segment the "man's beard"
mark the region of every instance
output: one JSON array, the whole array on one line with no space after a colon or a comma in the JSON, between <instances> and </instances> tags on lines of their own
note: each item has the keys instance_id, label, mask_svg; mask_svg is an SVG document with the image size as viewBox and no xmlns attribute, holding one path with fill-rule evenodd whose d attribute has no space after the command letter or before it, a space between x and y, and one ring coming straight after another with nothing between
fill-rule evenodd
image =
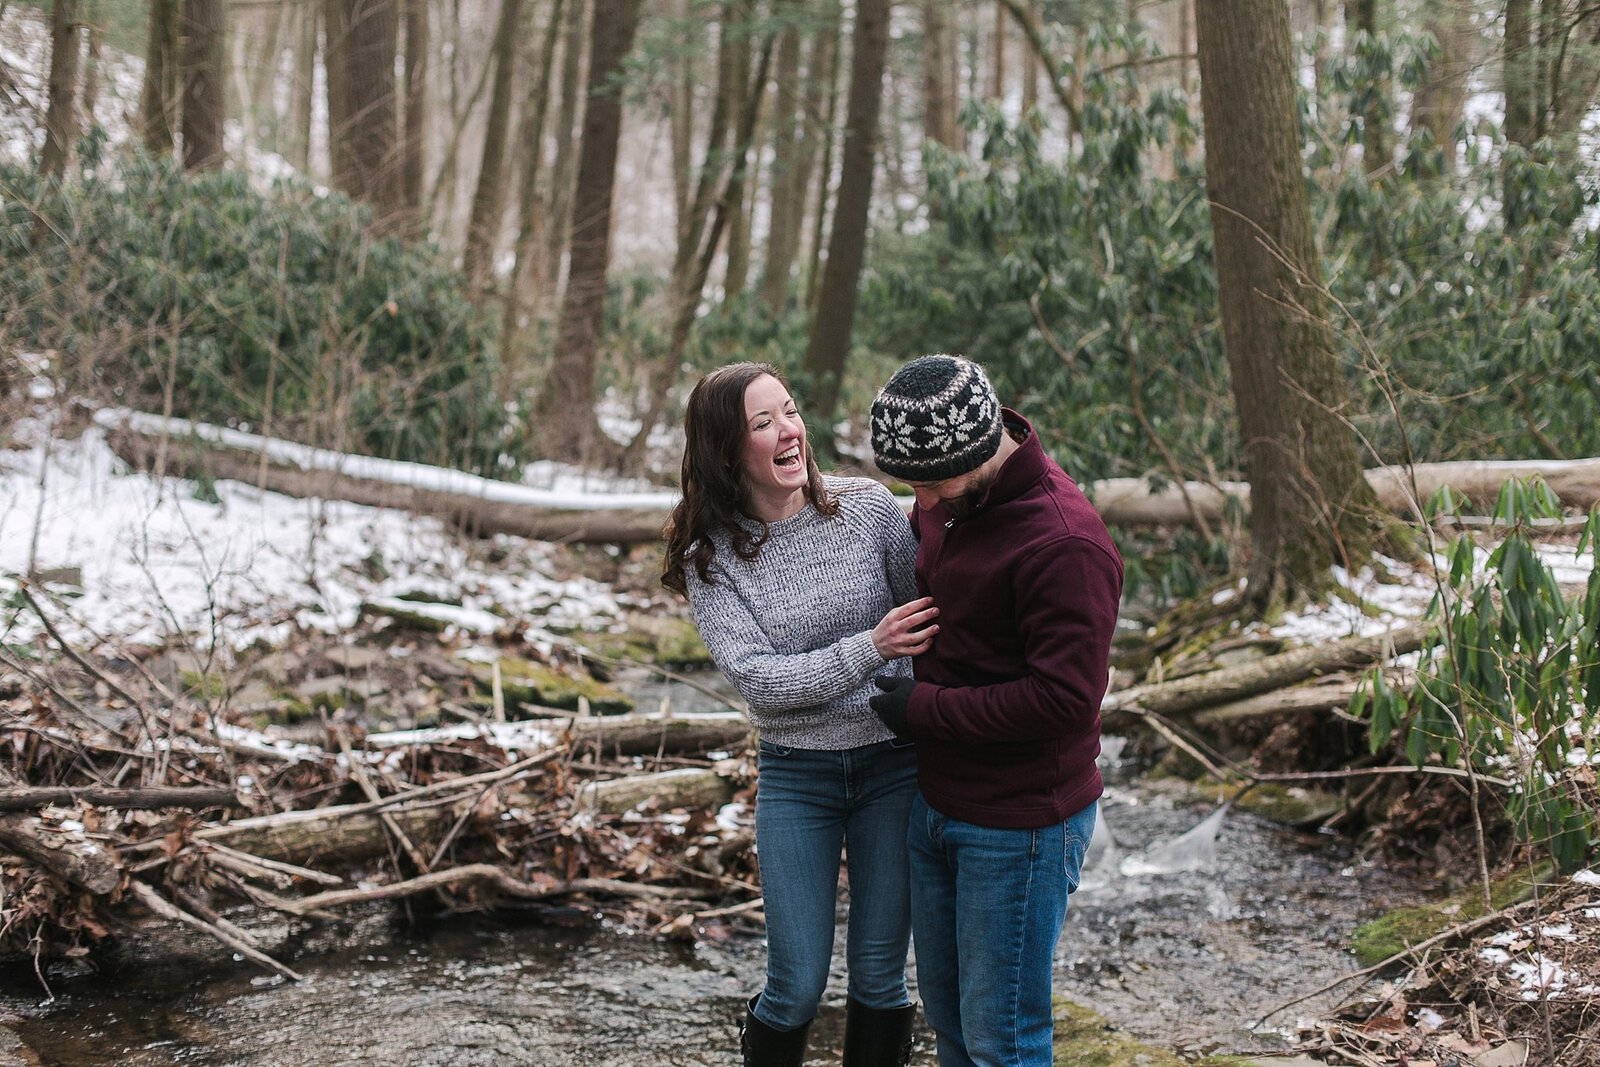
<instances>
[{"instance_id":1,"label":"man's beard","mask_svg":"<svg viewBox=\"0 0 1600 1067\"><path fill-rule=\"evenodd\" d=\"M979 504L994 482L994 475L980 480L975 480L962 495L944 502L947 512L952 519L964 519L970 517L977 509Z\"/></svg>"}]
</instances>

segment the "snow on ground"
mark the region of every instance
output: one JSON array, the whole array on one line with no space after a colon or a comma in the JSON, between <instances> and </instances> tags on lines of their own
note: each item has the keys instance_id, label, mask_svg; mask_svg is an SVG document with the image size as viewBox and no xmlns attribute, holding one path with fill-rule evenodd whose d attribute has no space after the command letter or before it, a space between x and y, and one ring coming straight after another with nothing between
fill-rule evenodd
<instances>
[{"instance_id":1,"label":"snow on ground","mask_svg":"<svg viewBox=\"0 0 1600 1067\"><path fill-rule=\"evenodd\" d=\"M510 537L467 543L434 518L331 500L296 499L235 482L216 482L214 502L199 498L196 483L129 472L106 444L103 428L94 425L72 440L54 436L44 416L17 425L13 450L0 452L0 641L16 642L37 636L41 623L14 593L14 575L57 569L82 571L49 588L60 600L55 615L69 641L94 646L104 639L153 644L182 633L198 646L238 650L261 638L275 644L297 627L336 632L354 625L363 604L418 593L455 602L446 606L406 602L406 609L438 613L460 631L485 633L514 628L566 627L603 627L623 606L607 587L586 579L554 578L551 545ZM484 557L490 550L504 561L492 565Z\"/></svg>"}]
</instances>

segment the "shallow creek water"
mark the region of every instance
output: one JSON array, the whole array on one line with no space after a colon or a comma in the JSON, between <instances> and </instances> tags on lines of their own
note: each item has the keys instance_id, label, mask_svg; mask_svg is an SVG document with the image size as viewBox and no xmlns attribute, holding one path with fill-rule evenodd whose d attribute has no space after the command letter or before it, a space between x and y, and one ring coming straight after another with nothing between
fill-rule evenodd
<instances>
[{"instance_id":1,"label":"shallow creek water","mask_svg":"<svg viewBox=\"0 0 1600 1067\"><path fill-rule=\"evenodd\" d=\"M376 909L337 923L291 932L272 916L238 917L309 981L288 985L220 959L214 943L167 930L156 941L135 941L97 970L48 974L52 1000L29 974L0 975L0 1008L46 1065L452 1065L617 1065L627 1067L734 1063L734 1026L744 999L760 986L764 952L757 936L689 945L588 925L565 928L508 913L406 925L392 911ZM1074 897L1056 958L1056 991L1099 1012L1137 1037L1189 1054L1275 1047L1284 1028L1332 1003L1325 997L1285 1011L1255 1033L1248 1025L1265 1011L1355 968L1342 942L1351 927L1385 909L1414 901L1414 888L1385 871L1361 864L1338 839L1289 831L1240 811L1220 816L1186 789L1144 779L1114 759L1118 739L1108 739L1103 816L1082 888ZM844 994L841 927L836 943L835 977L813 1035L811 1063L838 1062ZM923 1031L913 1064L933 1065L931 1034Z\"/></svg>"}]
</instances>

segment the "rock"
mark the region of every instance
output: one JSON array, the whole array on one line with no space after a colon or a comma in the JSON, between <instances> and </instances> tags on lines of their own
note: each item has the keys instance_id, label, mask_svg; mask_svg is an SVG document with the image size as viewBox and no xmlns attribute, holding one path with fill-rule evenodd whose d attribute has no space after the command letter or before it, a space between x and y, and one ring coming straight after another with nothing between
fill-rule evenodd
<instances>
[{"instance_id":1,"label":"rock","mask_svg":"<svg viewBox=\"0 0 1600 1067\"><path fill-rule=\"evenodd\" d=\"M262 656L247 667L247 674L280 686L286 684L304 669L305 662L303 657L285 650L276 650Z\"/></svg>"},{"instance_id":2,"label":"rock","mask_svg":"<svg viewBox=\"0 0 1600 1067\"><path fill-rule=\"evenodd\" d=\"M564 671L513 656L505 656L500 659L501 687L509 718L518 704L530 704L566 710L579 710L579 697L585 698L592 714L625 714L633 710L634 702L619 691L583 673L573 670ZM479 692L479 702L492 700L493 665L472 660L461 661L470 673Z\"/></svg>"},{"instance_id":3,"label":"rock","mask_svg":"<svg viewBox=\"0 0 1600 1067\"><path fill-rule=\"evenodd\" d=\"M325 655L329 662L348 671L361 671L381 663L387 662L389 658L386 651L362 645L347 645L328 650Z\"/></svg>"},{"instance_id":4,"label":"rock","mask_svg":"<svg viewBox=\"0 0 1600 1067\"><path fill-rule=\"evenodd\" d=\"M65 586L81 590L83 586L83 570L81 566L62 566L35 570L31 573L30 578L35 584Z\"/></svg>"}]
</instances>

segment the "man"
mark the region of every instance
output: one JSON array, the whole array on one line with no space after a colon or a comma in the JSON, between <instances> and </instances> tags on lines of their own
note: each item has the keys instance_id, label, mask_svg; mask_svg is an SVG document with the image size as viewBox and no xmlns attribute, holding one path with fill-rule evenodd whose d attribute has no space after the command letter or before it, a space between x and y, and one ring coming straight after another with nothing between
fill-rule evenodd
<instances>
[{"instance_id":1,"label":"man","mask_svg":"<svg viewBox=\"0 0 1600 1067\"><path fill-rule=\"evenodd\" d=\"M913 932L919 989L938 1042L940 1067L1051 1064L1051 972L1053 951L1095 822L1102 785L1097 768L1101 703L1121 590L1122 564L1101 519L1071 479L1045 454L1028 421L1000 404L980 366L961 357L932 355L910 361L891 378L872 404L872 441L879 468L911 486L917 496L911 519L919 544L915 570L919 595L931 595L941 612L934 647L914 660L914 679L880 677L872 707L894 733L917 741L919 798L913 802L909 829Z\"/></svg>"}]
</instances>

